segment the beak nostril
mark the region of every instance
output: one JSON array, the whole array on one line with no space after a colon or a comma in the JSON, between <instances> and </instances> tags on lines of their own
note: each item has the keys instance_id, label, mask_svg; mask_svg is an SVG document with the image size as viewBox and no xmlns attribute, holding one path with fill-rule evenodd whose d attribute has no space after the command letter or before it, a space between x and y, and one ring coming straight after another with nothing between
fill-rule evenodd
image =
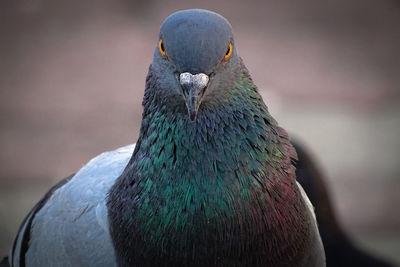
<instances>
[{"instance_id":1,"label":"beak nostril","mask_svg":"<svg viewBox=\"0 0 400 267\"><path fill-rule=\"evenodd\" d=\"M194 75L188 72L187 72L179 74L179 78L180 84L184 87L193 87L197 89L197 90L202 89L206 87L209 81L209 76L203 73L196 74Z\"/></svg>"}]
</instances>

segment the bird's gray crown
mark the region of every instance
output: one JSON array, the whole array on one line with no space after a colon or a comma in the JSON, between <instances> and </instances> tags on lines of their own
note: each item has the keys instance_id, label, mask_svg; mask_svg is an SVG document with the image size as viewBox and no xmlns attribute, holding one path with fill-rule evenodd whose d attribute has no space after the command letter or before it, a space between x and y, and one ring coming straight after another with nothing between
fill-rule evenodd
<instances>
[{"instance_id":1,"label":"bird's gray crown","mask_svg":"<svg viewBox=\"0 0 400 267\"><path fill-rule=\"evenodd\" d=\"M209 74L217 63L223 59L229 45L232 40L232 29L230 24L225 18L218 14L210 11L198 9L193 9L189 10L185 10L174 13L167 18L162 25L160 31L160 37L163 41L166 53L169 59L175 63L178 72L189 72L193 74L200 73Z\"/></svg>"}]
</instances>

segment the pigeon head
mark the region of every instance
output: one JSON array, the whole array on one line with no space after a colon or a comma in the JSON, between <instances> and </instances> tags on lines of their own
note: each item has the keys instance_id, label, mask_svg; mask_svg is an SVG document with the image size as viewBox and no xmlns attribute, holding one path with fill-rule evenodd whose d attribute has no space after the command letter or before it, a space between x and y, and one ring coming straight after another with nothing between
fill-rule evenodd
<instances>
[{"instance_id":1,"label":"pigeon head","mask_svg":"<svg viewBox=\"0 0 400 267\"><path fill-rule=\"evenodd\" d=\"M239 62L234 43L231 25L225 18L218 14L207 10L195 9L176 12L169 16L162 24L154 55L152 66L159 84L158 89L162 91L163 97L169 99L174 98L175 104L185 106L190 120L194 122L201 107L208 107L222 102L226 98L238 72Z\"/></svg>"}]
</instances>

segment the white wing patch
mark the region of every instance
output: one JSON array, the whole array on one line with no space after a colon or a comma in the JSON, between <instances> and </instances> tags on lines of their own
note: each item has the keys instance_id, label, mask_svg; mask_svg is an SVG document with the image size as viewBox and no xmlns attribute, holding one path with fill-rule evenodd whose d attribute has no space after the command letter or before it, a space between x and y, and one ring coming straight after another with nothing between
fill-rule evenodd
<instances>
[{"instance_id":1,"label":"white wing patch","mask_svg":"<svg viewBox=\"0 0 400 267\"><path fill-rule=\"evenodd\" d=\"M314 221L316 221L316 217L314 209L314 207L311 202L303 188L297 180L296 183L301 193L302 197L304 200L307 206L307 207L310 211L313 216Z\"/></svg>"},{"instance_id":2,"label":"white wing patch","mask_svg":"<svg viewBox=\"0 0 400 267\"><path fill-rule=\"evenodd\" d=\"M301 185L296 181L298 187L301 193L301 195L312 217L312 221L310 222L312 229L311 228L313 238L312 242L312 246L309 250L309 254L305 258L302 266L313 267L325 267L326 263L325 254L323 244L318 229L316 217L313 206L307 195Z\"/></svg>"}]
</instances>

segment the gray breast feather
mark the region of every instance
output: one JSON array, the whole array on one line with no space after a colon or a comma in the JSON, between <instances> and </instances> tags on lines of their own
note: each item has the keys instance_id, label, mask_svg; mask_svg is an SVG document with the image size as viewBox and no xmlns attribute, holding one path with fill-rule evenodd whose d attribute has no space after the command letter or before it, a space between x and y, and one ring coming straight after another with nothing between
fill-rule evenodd
<instances>
[{"instance_id":1,"label":"gray breast feather","mask_svg":"<svg viewBox=\"0 0 400 267\"><path fill-rule=\"evenodd\" d=\"M110 152L106 152L94 158L80 170L68 183L56 190L44 206L36 214L32 223L31 236L28 249L25 255L26 259L26 266L54 266L54 262L59 266L116 266L114 251L108 229L106 198L109 190L126 166L132 154L135 145L130 145ZM19 266L17 255L14 255L13 266Z\"/></svg>"}]
</instances>

